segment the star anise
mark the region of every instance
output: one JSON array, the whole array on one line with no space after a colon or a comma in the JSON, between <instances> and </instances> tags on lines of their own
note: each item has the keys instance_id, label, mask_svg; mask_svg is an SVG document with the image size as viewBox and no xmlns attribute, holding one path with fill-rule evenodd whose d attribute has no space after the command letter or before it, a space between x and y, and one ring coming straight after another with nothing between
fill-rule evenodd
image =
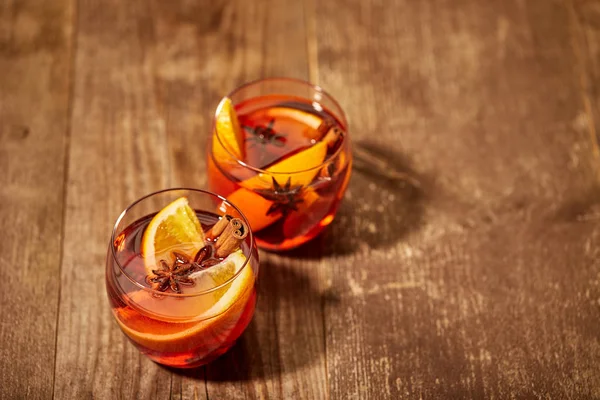
<instances>
[{"instance_id":1,"label":"star anise","mask_svg":"<svg viewBox=\"0 0 600 400\"><path fill-rule=\"evenodd\" d=\"M273 203L268 210L266 214L267 216L278 213L281 213L284 217L292 211L298 211L298 204L303 202L302 196L303 192L303 186L291 186L291 179L290 177L284 185L280 185L274 177L272 177L273 185L273 189L260 189L254 190L259 194L266 199L272 201Z\"/></svg>"},{"instance_id":2,"label":"star anise","mask_svg":"<svg viewBox=\"0 0 600 400\"><path fill-rule=\"evenodd\" d=\"M204 246L196 255L194 260L190 260L186 255L177 252L173 252L173 256L175 257L175 261L170 265L164 260L159 260L160 268L152 271L153 275L149 276L148 280L152 283L153 289L163 292L170 288L174 293L182 293L181 289L181 285L188 286L194 286L194 280L188 277L192 273L209 267L213 260L209 259L212 254L212 247L208 246Z\"/></svg>"},{"instance_id":3,"label":"star anise","mask_svg":"<svg viewBox=\"0 0 600 400\"><path fill-rule=\"evenodd\" d=\"M280 147L284 146L286 141L286 134L282 134L277 132L273 129L275 123L275 119L271 119L266 126L262 125L258 125L253 127L244 125L242 126L247 132L253 136L247 138L246 141L253 142L251 146L255 144L259 144L263 146L270 144Z\"/></svg>"}]
</instances>

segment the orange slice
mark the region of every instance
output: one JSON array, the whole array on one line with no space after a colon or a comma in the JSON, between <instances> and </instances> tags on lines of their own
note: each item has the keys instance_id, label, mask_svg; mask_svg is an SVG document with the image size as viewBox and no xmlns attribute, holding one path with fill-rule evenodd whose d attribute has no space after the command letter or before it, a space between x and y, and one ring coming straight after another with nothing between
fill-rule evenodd
<instances>
[{"instance_id":1,"label":"orange slice","mask_svg":"<svg viewBox=\"0 0 600 400\"><path fill-rule=\"evenodd\" d=\"M165 207L154 216L145 230L142 240L142 253L147 274L151 274L153 269L157 268L158 260L163 259L168 262L170 262L174 250L185 254L190 257L194 256L198 250L204 246L204 234L200 223L194 211L189 205L187 198L181 197L171 203Z\"/></svg>"},{"instance_id":2,"label":"orange slice","mask_svg":"<svg viewBox=\"0 0 600 400\"><path fill-rule=\"evenodd\" d=\"M269 108L265 111L265 115L269 118L286 118L291 119L295 121L299 121L308 126L314 129L318 128L323 119L314 114L310 113L297 109L286 107L272 107L274 108Z\"/></svg>"},{"instance_id":3,"label":"orange slice","mask_svg":"<svg viewBox=\"0 0 600 400\"><path fill-rule=\"evenodd\" d=\"M327 153L327 142L320 142L294 155L287 157L266 169L267 173L260 173L249 179L242 181L239 185L251 189L268 188L273 187L272 178L275 178L280 185L286 184L288 179L291 179L291 186L306 186L311 182L319 171L317 167L322 164ZM304 171L302 172L293 172L295 171Z\"/></svg>"},{"instance_id":4,"label":"orange slice","mask_svg":"<svg viewBox=\"0 0 600 400\"><path fill-rule=\"evenodd\" d=\"M189 278L193 279L196 284L193 289L195 291L202 291L212 289L223 284L234 276L244 265L247 259L240 248L230 254L221 262L207 269L195 272L189 275ZM217 301L227 292L231 285L229 284L211 292L212 297ZM228 295L231 297L232 293ZM210 310L208 312L210 315Z\"/></svg>"},{"instance_id":5,"label":"orange slice","mask_svg":"<svg viewBox=\"0 0 600 400\"><path fill-rule=\"evenodd\" d=\"M253 293L254 281L254 273L251 265L244 266L245 258L241 252L230 259L205 271L218 268L211 273L210 279L217 281L223 279L227 280L243 266L243 269L231 283L213 292L191 297L181 298L171 296L155 297L148 291L140 290L128 295L134 305L115 310L116 319L125 334L135 342L151 350L159 352L182 352L200 348L207 353L221 346L224 340L231 335L245 313L245 309ZM165 318L163 313L173 314L175 310L187 310L191 314L201 304L205 310L195 318L206 318L199 322L178 322ZM134 309L141 307L143 314Z\"/></svg>"},{"instance_id":6,"label":"orange slice","mask_svg":"<svg viewBox=\"0 0 600 400\"><path fill-rule=\"evenodd\" d=\"M337 137L330 135L323 140L304 150L280 161L266 169L266 173L259 173L253 177L240 182L240 188L227 196L229 202L240 207L248 220L253 231L258 231L272 224L280 218L282 214L265 215L273 203L253 191L255 189L268 189L273 187L273 178L281 186L286 185L289 178L291 187L298 186L305 187L312 182L315 177L320 171L318 167L324 162L327 154L328 147ZM319 196L313 192L305 191L305 198L301 206L312 204Z\"/></svg>"},{"instance_id":7,"label":"orange slice","mask_svg":"<svg viewBox=\"0 0 600 400\"><path fill-rule=\"evenodd\" d=\"M266 199L250 189L241 188L227 197L228 201L235 205L240 204L245 216L249 223L252 231L256 232L269 226L281 218L283 214L276 214L266 215L273 202ZM298 210L293 212L292 215L300 216L316 201L319 199L319 195L310 188L306 188L303 194L303 202L297 205Z\"/></svg>"},{"instance_id":8,"label":"orange slice","mask_svg":"<svg viewBox=\"0 0 600 400\"><path fill-rule=\"evenodd\" d=\"M258 231L270 225L279 219L282 215L276 214L266 215L273 202L266 199L250 189L240 188L226 198L229 202L242 208L244 215L248 221L252 231Z\"/></svg>"},{"instance_id":9,"label":"orange slice","mask_svg":"<svg viewBox=\"0 0 600 400\"><path fill-rule=\"evenodd\" d=\"M239 121L230 98L225 97L220 103L217 108L217 114L215 128L212 140L212 147L213 157L220 162L233 162L244 159L244 136L240 126Z\"/></svg>"}]
</instances>

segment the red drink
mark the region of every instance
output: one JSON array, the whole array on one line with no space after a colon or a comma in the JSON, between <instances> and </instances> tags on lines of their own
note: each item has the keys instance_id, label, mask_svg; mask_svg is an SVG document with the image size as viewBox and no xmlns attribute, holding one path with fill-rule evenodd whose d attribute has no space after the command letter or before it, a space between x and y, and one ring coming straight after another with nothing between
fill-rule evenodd
<instances>
[{"instance_id":1,"label":"red drink","mask_svg":"<svg viewBox=\"0 0 600 400\"><path fill-rule=\"evenodd\" d=\"M209 249L209 256L204 259L203 265L208 267L185 275L177 288L180 292L159 291L154 281L148 278L148 260L144 256L144 233L148 231L155 213L136 218L143 205L143 200L128 209L132 216L122 216L116 227L107 257L106 284L109 301L114 315L122 330L140 351L159 363L176 367L190 368L210 362L228 350L243 332L252 318L256 301L255 278L258 262L251 234L238 250L227 257L219 257L214 250L215 240L207 236L205 247ZM195 210L203 232L209 232L220 217L216 214ZM162 254L161 259L168 261L171 254L186 253L186 247L181 245ZM210 196L203 192L186 194L192 200L197 196ZM155 195L173 197L172 190ZM212 198L201 207L213 203L216 198ZM235 214L236 209L228 209L228 214Z\"/></svg>"},{"instance_id":2,"label":"red drink","mask_svg":"<svg viewBox=\"0 0 600 400\"><path fill-rule=\"evenodd\" d=\"M284 250L296 247L313 238L332 221L345 191L350 176L351 164L350 143L343 114L335 102L319 89L299 81L273 79L250 84L239 89L230 96L233 107L230 117L237 119L239 126L237 134L231 134L228 129L236 131L234 122L231 129L222 123L223 114L227 113L226 106L222 101L218 111L208 158L208 182L210 190L222 195L242 210L248 219L260 247L272 250ZM232 138L237 138L238 151L231 150Z\"/></svg>"}]
</instances>

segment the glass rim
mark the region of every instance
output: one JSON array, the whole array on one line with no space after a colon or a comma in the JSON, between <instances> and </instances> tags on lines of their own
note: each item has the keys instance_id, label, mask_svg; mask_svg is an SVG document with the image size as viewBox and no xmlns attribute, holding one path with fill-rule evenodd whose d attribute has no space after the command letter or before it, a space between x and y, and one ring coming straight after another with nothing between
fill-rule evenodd
<instances>
[{"instance_id":1,"label":"glass rim","mask_svg":"<svg viewBox=\"0 0 600 400\"><path fill-rule=\"evenodd\" d=\"M343 109L335 98L332 96L320 86L301 79L288 77L268 77L247 82L234 89L222 98L219 102L216 108L213 116L211 132L216 133L217 139L223 148L235 162L244 168L251 170L259 174L266 174L276 176L286 176L303 173L316 170L323 167L332 160L336 159L343 150L344 143L346 143L349 132L347 118ZM230 151L224 144L216 128L217 112L222 102L245 88L268 81L275 81L288 82L305 86L311 88L332 102L338 110L339 118L339 122L343 123L344 132L341 143L337 150L317 166L311 168L299 170L283 172L274 172L253 166L241 160L233 154ZM210 155L214 160L212 147L210 149Z\"/></svg>"},{"instance_id":2,"label":"glass rim","mask_svg":"<svg viewBox=\"0 0 600 400\"><path fill-rule=\"evenodd\" d=\"M127 277L135 286L152 294L156 294L162 296L179 297L184 298L201 296L215 291L233 282L250 263L250 260L254 257L253 252L255 242L253 234L247 219L240 209L225 198L215 193L206 190L183 187L177 187L173 188L169 188L156 191L139 198L129 205L121 212L114 225L111 233L110 242L111 254L114 261L123 275ZM156 290L146 286L131 277L121 264L117 257L114 244L117 228L127 213L135 206L145 200L153 196L169 192L174 192L176 191L186 191L198 193L211 196L223 201L237 211L247 225L250 239L250 252L244 263L234 275L226 281L212 288L196 293L181 294L175 293L168 293Z\"/></svg>"}]
</instances>

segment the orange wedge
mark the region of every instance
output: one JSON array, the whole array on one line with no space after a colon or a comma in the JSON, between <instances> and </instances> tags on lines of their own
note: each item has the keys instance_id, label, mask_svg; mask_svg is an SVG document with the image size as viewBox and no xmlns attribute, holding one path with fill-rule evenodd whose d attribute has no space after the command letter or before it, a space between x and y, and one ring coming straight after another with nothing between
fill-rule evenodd
<instances>
[{"instance_id":1,"label":"orange wedge","mask_svg":"<svg viewBox=\"0 0 600 400\"><path fill-rule=\"evenodd\" d=\"M183 253L190 257L194 256L198 250L204 246L204 234L200 223L194 211L189 205L187 198L181 197L171 203L165 207L154 216L145 230L142 240L142 253L147 274L151 274L153 269L156 269L160 259L170 262L173 250Z\"/></svg>"},{"instance_id":2,"label":"orange wedge","mask_svg":"<svg viewBox=\"0 0 600 400\"><path fill-rule=\"evenodd\" d=\"M248 220L253 231L258 231L270 225L280 218L282 214L266 215L272 203L252 190L273 188L273 178L281 186L286 185L289 179L291 187L300 186L305 187L312 182L316 175L320 172L318 167L323 163L327 154L328 147L337 137L332 134L310 147L298 153L284 159L266 169L266 173L260 173L253 177L240 182L240 188L227 196L228 201L240 207ZM306 207L314 202L319 196L315 193L307 190L301 207Z\"/></svg>"},{"instance_id":3,"label":"orange wedge","mask_svg":"<svg viewBox=\"0 0 600 400\"><path fill-rule=\"evenodd\" d=\"M287 180L291 178L291 186L306 186L311 182L319 171L317 167L323 163L327 152L327 143L320 142L292 156L288 157L266 169L267 173L260 173L255 176L240 183L241 186L251 189L268 188L273 187L272 178L275 178L280 185L286 184ZM292 172L294 171L304 171L302 172Z\"/></svg>"},{"instance_id":4,"label":"orange wedge","mask_svg":"<svg viewBox=\"0 0 600 400\"><path fill-rule=\"evenodd\" d=\"M250 189L240 188L226 198L229 202L242 208L244 215L248 221L252 231L258 231L270 225L279 219L282 215L276 214L266 215L273 202L266 199Z\"/></svg>"},{"instance_id":5,"label":"orange wedge","mask_svg":"<svg viewBox=\"0 0 600 400\"><path fill-rule=\"evenodd\" d=\"M228 201L235 205L241 205L244 215L248 221L253 232L255 232L265 228L280 219L283 215L277 214L266 215L273 202L266 199L250 189L241 188L227 197ZM298 210L293 212L293 215L301 215L319 198L318 194L312 189L306 188L303 194L303 202L297 205ZM247 206L243 207L245 203Z\"/></svg>"},{"instance_id":6,"label":"orange wedge","mask_svg":"<svg viewBox=\"0 0 600 400\"><path fill-rule=\"evenodd\" d=\"M244 139L243 132L239 124L239 121L230 98L225 97L220 103L217 108L217 114L215 128L212 140L212 149L213 157L221 163L225 161L229 163L244 159Z\"/></svg>"},{"instance_id":7,"label":"orange wedge","mask_svg":"<svg viewBox=\"0 0 600 400\"><path fill-rule=\"evenodd\" d=\"M308 126L316 130L322 122L322 118L318 117L317 115L310 113L297 109L286 107L272 107L274 108L269 108L265 111L265 115L269 118L286 118L291 119L295 121L299 121Z\"/></svg>"}]
</instances>

